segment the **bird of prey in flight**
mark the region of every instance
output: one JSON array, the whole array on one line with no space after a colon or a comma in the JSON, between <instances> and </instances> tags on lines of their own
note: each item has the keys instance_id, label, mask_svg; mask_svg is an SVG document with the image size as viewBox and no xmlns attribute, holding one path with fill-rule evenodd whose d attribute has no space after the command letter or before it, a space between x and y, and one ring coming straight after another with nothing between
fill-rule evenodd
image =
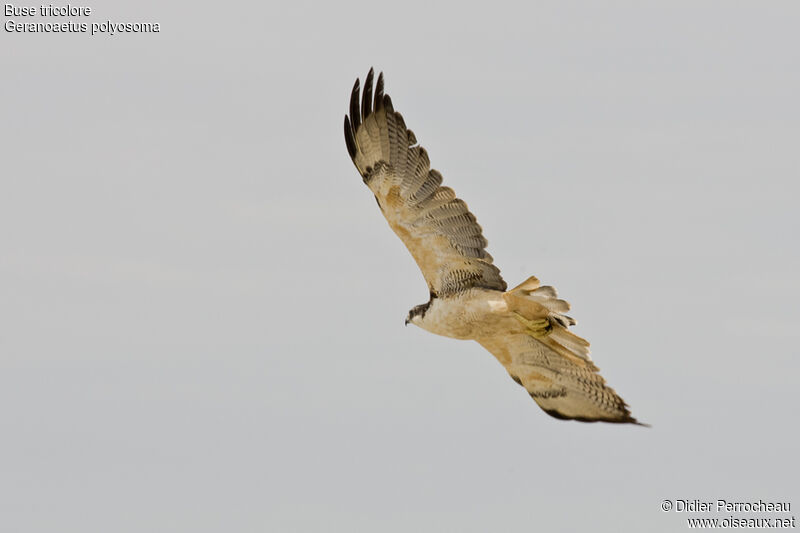
<instances>
[{"instance_id":1,"label":"bird of prey in flight","mask_svg":"<svg viewBox=\"0 0 800 533\"><path fill-rule=\"evenodd\" d=\"M385 93L382 72L373 90L374 71L370 69L365 81L362 99L358 78L352 90L349 113L344 120L344 131L347 150L364 182L373 193L386 220L408 249L421 270L429 288L430 300L410 310L406 321L433 333L453 338L475 340L497 358L515 382L522 386L546 413L556 418L587 422L638 423L621 397L607 385L589 355L589 343L568 330L576 322L566 314L570 305L558 297L554 287L544 286L533 275L510 291L486 250L487 242L475 217L449 187L442 186L442 175L430 167L429 157Z\"/></svg>"}]
</instances>

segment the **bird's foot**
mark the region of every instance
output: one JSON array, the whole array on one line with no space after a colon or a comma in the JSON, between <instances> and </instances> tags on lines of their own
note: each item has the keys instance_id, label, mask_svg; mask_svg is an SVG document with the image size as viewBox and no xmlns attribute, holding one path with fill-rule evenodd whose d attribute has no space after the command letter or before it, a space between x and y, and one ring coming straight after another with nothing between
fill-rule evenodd
<instances>
[{"instance_id":1,"label":"bird's foot","mask_svg":"<svg viewBox=\"0 0 800 533\"><path fill-rule=\"evenodd\" d=\"M526 333L537 339L543 338L550 334L552 330L552 325L549 319L545 318L533 320L529 320L518 313L513 312L514 317L527 329Z\"/></svg>"}]
</instances>

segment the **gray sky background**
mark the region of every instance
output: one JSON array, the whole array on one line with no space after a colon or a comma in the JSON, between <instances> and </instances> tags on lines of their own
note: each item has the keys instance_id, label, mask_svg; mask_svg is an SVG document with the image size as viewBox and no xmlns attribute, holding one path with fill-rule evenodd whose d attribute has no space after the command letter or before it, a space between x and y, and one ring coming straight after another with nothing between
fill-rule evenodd
<instances>
[{"instance_id":1,"label":"gray sky background","mask_svg":"<svg viewBox=\"0 0 800 533\"><path fill-rule=\"evenodd\" d=\"M0 323L0 529L11 532L272 531L683 531L688 517L755 516L738 513L663 513L662 499L786 500L800 507L797 460L800 293L798 174L800 167L800 8L795 2L525 3L391 3L154 2L94 2L91 21L160 22L161 34L83 35L2 34L0 41L0 164ZM437 167L480 220L493 256L511 286L534 274L568 300L603 374L651 428L561 422L545 415L480 345L436 337L402 323L409 308L427 300L426 286L412 259L386 224L347 156L341 129L352 83L372 66L386 73L387 90Z\"/></svg>"}]
</instances>

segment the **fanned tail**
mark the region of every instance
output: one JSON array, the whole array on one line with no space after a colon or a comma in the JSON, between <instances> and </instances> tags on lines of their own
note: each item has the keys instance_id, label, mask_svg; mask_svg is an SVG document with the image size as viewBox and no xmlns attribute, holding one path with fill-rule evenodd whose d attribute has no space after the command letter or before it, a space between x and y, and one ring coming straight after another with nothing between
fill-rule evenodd
<instances>
[{"instance_id":1,"label":"fanned tail","mask_svg":"<svg viewBox=\"0 0 800 533\"><path fill-rule=\"evenodd\" d=\"M575 357L587 363L591 364L589 345L588 341L568 331L569 327L577 324L576 320L565 314L570 308L569 302L559 298L556 289L551 286L540 286L540 282L534 275L506 293L505 298L510 311L518 313L528 320L547 319L550 323L550 331L547 336L539 340L553 349L569 358Z\"/></svg>"}]
</instances>

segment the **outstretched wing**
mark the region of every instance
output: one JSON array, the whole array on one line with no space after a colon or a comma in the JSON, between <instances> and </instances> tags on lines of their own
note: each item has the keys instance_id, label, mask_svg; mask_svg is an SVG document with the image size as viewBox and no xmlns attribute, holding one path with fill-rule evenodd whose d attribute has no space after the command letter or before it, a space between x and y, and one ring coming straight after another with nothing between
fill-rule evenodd
<instances>
[{"instance_id":1,"label":"outstretched wing","mask_svg":"<svg viewBox=\"0 0 800 533\"><path fill-rule=\"evenodd\" d=\"M572 419L585 422L602 421L620 423L639 423L632 416L626 403L613 389L607 386L597 367L591 362L568 357L552 347L524 333L516 333L481 340L477 341L500 361L514 380L525 388L530 395L547 414L560 419Z\"/></svg>"},{"instance_id":2,"label":"outstretched wing","mask_svg":"<svg viewBox=\"0 0 800 533\"><path fill-rule=\"evenodd\" d=\"M564 314L570 307L566 301L558 299L555 289L549 286L539 287L539 281L533 276L519 286L504 294L509 310L533 326L545 319L550 332L545 335L537 335L531 330L500 332L492 337L478 339L479 343L496 357L516 382L524 387L530 395L547 414L560 419L572 419L585 422L603 421L608 422L641 424L632 416L626 403L613 389L608 386L589 356L589 343L580 337L568 331L568 327L575 324L574 320Z\"/></svg>"},{"instance_id":3,"label":"outstretched wing","mask_svg":"<svg viewBox=\"0 0 800 533\"><path fill-rule=\"evenodd\" d=\"M427 151L419 146L412 131L407 129L401 115L393 110L391 99L383 91L383 74L379 75L373 98L373 70L371 69L365 81L363 99L360 98L359 80L356 80L351 96L350 113L344 120L344 132L348 152L366 184L373 192L382 211L390 226L406 245L422 272L432 295L443 297L474 287L479 287L504 291L506 286L497 267L492 264L492 258L485 250L487 242L478 223L464 201L458 199L452 189L441 186L442 176L438 171L431 169Z\"/></svg>"}]
</instances>

